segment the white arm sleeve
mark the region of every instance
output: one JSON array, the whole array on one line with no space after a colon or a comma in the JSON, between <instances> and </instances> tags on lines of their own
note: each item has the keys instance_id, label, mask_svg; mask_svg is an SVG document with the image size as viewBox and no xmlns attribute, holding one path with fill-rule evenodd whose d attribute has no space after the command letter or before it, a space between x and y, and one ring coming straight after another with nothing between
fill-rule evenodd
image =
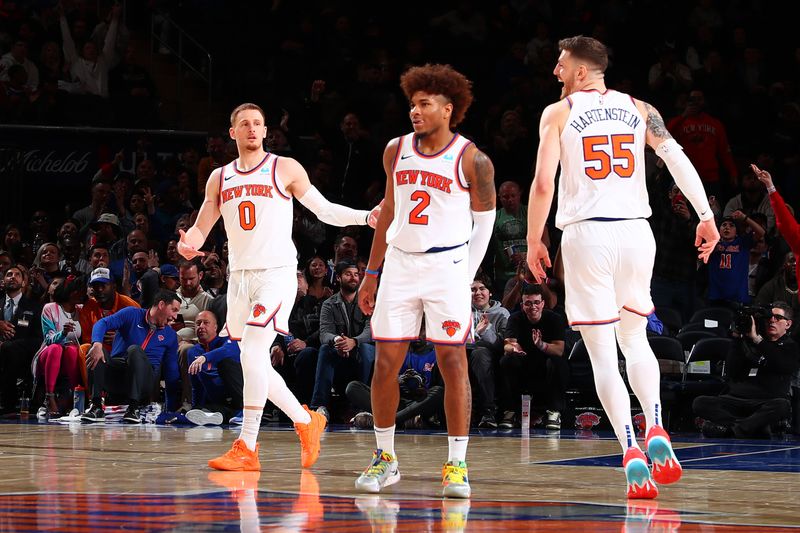
<instances>
[{"instance_id":1,"label":"white arm sleeve","mask_svg":"<svg viewBox=\"0 0 800 533\"><path fill-rule=\"evenodd\" d=\"M315 214L319 220L327 224L341 227L353 225L366 225L369 212L364 210L357 210L344 206L330 202L320 193L316 187L312 185L302 198L298 198L299 202Z\"/></svg>"},{"instance_id":2,"label":"white arm sleeve","mask_svg":"<svg viewBox=\"0 0 800 533\"><path fill-rule=\"evenodd\" d=\"M493 230L497 211L493 209L489 211L477 212L473 210L471 211L473 218L473 226L469 244L469 257L470 281L472 281L480 265L484 258Z\"/></svg>"},{"instance_id":3,"label":"white arm sleeve","mask_svg":"<svg viewBox=\"0 0 800 533\"><path fill-rule=\"evenodd\" d=\"M656 149L656 153L666 164L677 185L685 196L690 202L701 220L705 221L713 218L714 216L709 204L702 182L696 170L688 158L684 153L682 148L674 139L670 138L662 142Z\"/></svg>"}]
</instances>

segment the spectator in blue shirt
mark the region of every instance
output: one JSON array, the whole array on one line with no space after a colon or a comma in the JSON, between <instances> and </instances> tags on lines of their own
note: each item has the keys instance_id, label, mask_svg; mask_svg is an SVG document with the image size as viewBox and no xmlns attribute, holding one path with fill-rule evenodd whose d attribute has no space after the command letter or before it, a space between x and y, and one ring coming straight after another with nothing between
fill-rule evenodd
<instances>
[{"instance_id":1,"label":"spectator in blue shirt","mask_svg":"<svg viewBox=\"0 0 800 533\"><path fill-rule=\"evenodd\" d=\"M243 409L243 375L240 360L240 350L238 342L218 336L219 327L216 317L212 311L202 311L195 317L195 329L199 344L190 347L187 353L188 369L192 387L192 409L186 413L187 420L198 425L218 425L227 422Z\"/></svg>"},{"instance_id":2,"label":"spectator in blue shirt","mask_svg":"<svg viewBox=\"0 0 800 533\"><path fill-rule=\"evenodd\" d=\"M104 413L101 399L104 392L128 397L128 406L122 421L129 423L140 423L140 406L149 401L153 388L163 376L167 389L166 408L169 412L175 410L179 388L179 376L177 354L178 341L176 332L169 326L177 316L180 306L180 299L175 292L162 290L157 293L152 306L148 309L128 307L98 321L92 329L92 345L86 357L92 383L92 402L89 410L82 416L82 420L89 422L104 421ZM112 330L116 331L110 355L103 347L102 341L106 333Z\"/></svg>"}]
</instances>

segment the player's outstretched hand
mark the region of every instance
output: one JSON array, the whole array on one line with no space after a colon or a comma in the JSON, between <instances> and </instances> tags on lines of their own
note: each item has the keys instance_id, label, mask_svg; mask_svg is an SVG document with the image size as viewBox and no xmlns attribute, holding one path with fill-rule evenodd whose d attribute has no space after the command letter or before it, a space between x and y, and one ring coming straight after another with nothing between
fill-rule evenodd
<instances>
[{"instance_id":1,"label":"player's outstretched hand","mask_svg":"<svg viewBox=\"0 0 800 533\"><path fill-rule=\"evenodd\" d=\"M377 288L377 279L373 276L365 276L360 286L358 293L358 302L360 310L366 315L373 315L375 304L375 296Z\"/></svg>"},{"instance_id":2,"label":"player's outstretched hand","mask_svg":"<svg viewBox=\"0 0 800 533\"><path fill-rule=\"evenodd\" d=\"M704 221L700 221L697 227L695 244L699 253L699 258L705 263L707 263L710 255L715 249L720 237L714 218Z\"/></svg>"},{"instance_id":3,"label":"player's outstretched hand","mask_svg":"<svg viewBox=\"0 0 800 533\"><path fill-rule=\"evenodd\" d=\"M552 266L547 247L541 241L536 246L528 247L527 258L527 262L531 273L536 283L542 284L547 276L544 268L549 268Z\"/></svg>"},{"instance_id":4,"label":"player's outstretched hand","mask_svg":"<svg viewBox=\"0 0 800 533\"><path fill-rule=\"evenodd\" d=\"M186 242L187 239L185 230L179 230L180 238L177 244L177 250L179 254L188 260L192 260L193 258L206 255L205 253L198 250Z\"/></svg>"},{"instance_id":5,"label":"player's outstretched hand","mask_svg":"<svg viewBox=\"0 0 800 533\"><path fill-rule=\"evenodd\" d=\"M382 199L379 204L372 209L369 213L368 217L367 222L370 227L374 229L376 227L382 208L384 204L384 200Z\"/></svg>"}]
</instances>

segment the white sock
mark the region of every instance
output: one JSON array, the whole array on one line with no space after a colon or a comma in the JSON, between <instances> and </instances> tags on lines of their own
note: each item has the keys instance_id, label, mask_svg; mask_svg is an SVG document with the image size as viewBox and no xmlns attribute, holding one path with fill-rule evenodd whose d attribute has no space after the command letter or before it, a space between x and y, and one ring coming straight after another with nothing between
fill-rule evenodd
<instances>
[{"instance_id":1,"label":"white sock","mask_svg":"<svg viewBox=\"0 0 800 533\"><path fill-rule=\"evenodd\" d=\"M260 426L261 419L269 390L269 372L271 368L270 358L264 354L264 346L270 346L276 334L272 329L246 326L241 341L241 362L244 379L243 394L243 422L240 434L240 438L245 442L249 449L254 450Z\"/></svg>"},{"instance_id":2,"label":"white sock","mask_svg":"<svg viewBox=\"0 0 800 533\"><path fill-rule=\"evenodd\" d=\"M260 426L263 410L245 408L243 411L243 422L239 438L243 440L247 446L251 451L255 451L256 444Z\"/></svg>"},{"instance_id":3,"label":"white sock","mask_svg":"<svg viewBox=\"0 0 800 533\"><path fill-rule=\"evenodd\" d=\"M469 438L468 436L457 436L459 437L448 436L449 454L449 461L454 462L466 462L466 454Z\"/></svg>"},{"instance_id":4,"label":"white sock","mask_svg":"<svg viewBox=\"0 0 800 533\"><path fill-rule=\"evenodd\" d=\"M612 324L604 324L603 325L581 326L580 331L591 360L597 394L606 413L609 418L624 454L630 447L638 447L632 425L630 410L630 401L627 388L619 371L615 332Z\"/></svg>"},{"instance_id":5,"label":"white sock","mask_svg":"<svg viewBox=\"0 0 800 533\"><path fill-rule=\"evenodd\" d=\"M392 455L395 455L394 448L395 425L385 428L374 427L376 438L377 448Z\"/></svg>"},{"instance_id":6,"label":"white sock","mask_svg":"<svg viewBox=\"0 0 800 533\"><path fill-rule=\"evenodd\" d=\"M281 375L270 366L268 370L269 390L269 400L282 411L295 423L308 424L311 420L311 416L302 406L286 385L284 380Z\"/></svg>"},{"instance_id":7,"label":"white sock","mask_svg":"<svg viewBox=\"0 0 800 533\"><path fill-rule=\"evenodd\" d=\"M639 401L646 419L646 426L648 430L654 425L661 425L660 384L660 371L657 359L650 346L646 334L647 318L623 310L620 314L620 321L617 326L617 335L621 349L626 359L626 370L631 388Z\"/></svg>"}]
</instances>

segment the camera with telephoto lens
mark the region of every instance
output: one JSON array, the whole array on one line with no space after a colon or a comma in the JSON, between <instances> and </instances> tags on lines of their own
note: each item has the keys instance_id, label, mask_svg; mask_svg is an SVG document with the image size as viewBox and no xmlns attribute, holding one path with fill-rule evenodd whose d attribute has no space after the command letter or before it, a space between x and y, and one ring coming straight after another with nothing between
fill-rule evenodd
<instances>
[{"instance_id":1,"label":"camera with telephoto lens","mask_svg":"<svg viewBox=\"0 0 800 533\"><path fill-rule=\"evenodd\" d=\"M426 396L425 381L424 377L418 372L410 367L402 374L398 376L400 391L402 397L414 400L422 399Z\"/></svg>"},{"instance_id":2,"label":"camera with telephoto lens","mask_svg":"<svg viewBox=\"0 0 800 533\"><path fill-rule=\"evenodd\" d=\"M743 305L738 310L732 326L733 330L741 335L747 335L751 330L753 321L755 322L756 332L760 334L766 330L766 326L772 314L772 309L764 306L756 305Z\"/></svg>"}]
</instances>

